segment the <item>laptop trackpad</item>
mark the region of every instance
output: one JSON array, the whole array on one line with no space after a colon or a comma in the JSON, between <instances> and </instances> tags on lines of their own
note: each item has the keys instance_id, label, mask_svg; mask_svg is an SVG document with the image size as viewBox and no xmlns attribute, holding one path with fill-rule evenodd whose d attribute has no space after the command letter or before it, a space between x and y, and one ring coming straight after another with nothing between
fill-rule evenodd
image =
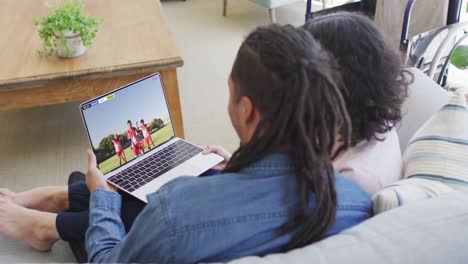
<instances>
[{"instance_id":1,"label":"laptop trackpad","mask_svg":"<svg viewBox=\"0 0 468 264\"><path fill-rule=\"evenodd\" d=\"M207 155L199 154L194 157L181 164L175 168L162 175L133 192L131 193L141 200L147 203L146 195L150 194L155 192L165 184L181 176L198 176L209 169L221 162L223 158L215 154L209 154Z\"/></svg>"},{"instance_id":2,"label":"laptop trackpad","mask_svg":"<svg viewBox=\"0 0 468 264\"><path fill-rule=\"evenodd\" d=\"M191 166L195 167L194 169L197 171L196 174L188 174L191 175L195 175L197 176L218 164L224 160L221 156L211 153L206 155L200 154L197 155L187 161Z\"/></svg>"}]
</instances>

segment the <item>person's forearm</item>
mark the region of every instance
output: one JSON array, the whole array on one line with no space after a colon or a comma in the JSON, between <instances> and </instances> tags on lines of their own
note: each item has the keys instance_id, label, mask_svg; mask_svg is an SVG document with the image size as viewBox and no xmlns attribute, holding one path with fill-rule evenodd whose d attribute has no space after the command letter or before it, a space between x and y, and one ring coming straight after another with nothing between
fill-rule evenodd
<instances>
[{"instance_id":1,"label":"person's forearm","mask_svg":"<svg viewBox=\"0 0 468 264\"><path fill-rule=\"evenodd\" d=\"M89 227L86 236L86 247L88 254L88 261L94 263L99 263L112 261L114 262L118 260L112 258L112 250L122 241L125 236L125 230L120 216L121 208L121 198L118 193L106 191L102 189L98 189L91 193L90 206L90 212Z\"/></svg>"}]
</instances>

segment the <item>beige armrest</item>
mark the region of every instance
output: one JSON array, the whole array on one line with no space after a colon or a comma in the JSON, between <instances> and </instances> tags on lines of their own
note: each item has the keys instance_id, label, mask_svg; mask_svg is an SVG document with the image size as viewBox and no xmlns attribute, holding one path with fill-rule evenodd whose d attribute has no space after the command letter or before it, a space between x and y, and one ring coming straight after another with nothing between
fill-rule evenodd
<instances>
[{"instance_id":1,"label":"beige armrest","mask_svg":"<svg viewBox=\"0 0 468 264\"><path fill-rule=\"evenodd\" d=\"M409 95L402 107L403 115L402 121L397 125L402 153L405 150L408 142L414 133L437 111L448 102L449 96L445 90L426 75L416 68L411 68L410 70L414 76L414 81L409 88Z\"/></svg>"}]
</instances>

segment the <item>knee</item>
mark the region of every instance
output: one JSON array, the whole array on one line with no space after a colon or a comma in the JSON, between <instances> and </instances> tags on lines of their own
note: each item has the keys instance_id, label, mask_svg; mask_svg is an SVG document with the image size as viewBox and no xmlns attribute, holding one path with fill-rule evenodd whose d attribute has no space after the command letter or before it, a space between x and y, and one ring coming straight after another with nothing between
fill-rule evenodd
<instances>
[{"instance_id":1,"label":"knee","mask_svg":"<svg viewBox=\"0 0 468 264\"><path fill-rule=\"evenodd\" d=\"M86 179L86 175L84 173L77 171L73 171L69 176L68 181L68 185L69 185L76 182L84 182Z\"/></svg>"}]
</instances>

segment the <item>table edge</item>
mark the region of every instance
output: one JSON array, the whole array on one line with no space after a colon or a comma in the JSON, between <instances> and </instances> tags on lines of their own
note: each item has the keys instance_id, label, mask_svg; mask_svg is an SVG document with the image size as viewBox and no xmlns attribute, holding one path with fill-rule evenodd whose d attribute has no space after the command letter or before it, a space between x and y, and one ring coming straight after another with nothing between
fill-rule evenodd
<instances>
[{"instance_id":1,"label":"table edge","mask_svg":"<svg viewBox=\"0 0 468 264\"><path fill-rule=\"evenodd\" d=\"M106 78L118 75L128 75L140 72L149 71L153 71L155 72L168 69L181 67L185 64L181 57L141 63L128 64L116 66L105 67L86 70L67 72L52 74L5 80L0 80L0 92L12 90L36 87L44 85L48 83L72 78L75 79L80 79L84 78L88 79L99 78Z\"/></svg>"}]
</instances>

